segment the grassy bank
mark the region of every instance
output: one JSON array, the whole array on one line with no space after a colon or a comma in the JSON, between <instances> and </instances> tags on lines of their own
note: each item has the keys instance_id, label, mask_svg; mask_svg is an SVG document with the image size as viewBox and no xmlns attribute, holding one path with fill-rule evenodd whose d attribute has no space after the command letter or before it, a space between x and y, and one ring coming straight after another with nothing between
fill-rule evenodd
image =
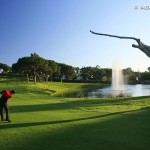
<instances>
[{"instance_id":1,"label":"grassy bank","mask_svg":"<svg viewBox=\"0 0 150 150\"><path fill-rule=\"evenodd\" d=\"M9 80L1 80L0 83L0 90L3 89L10 89L14 88L17 92L22 94L27 93L27 94L32 93L39 94L37 93L44 94L48 94L50 96L60 97L71 94L77 95L77 93L84 92L90 92L96 89L98 89L102 87L107 86L107 84L93 83L74 83L56 82L38 83L40 82L34 83L32 82L28 83L25 81L19 81L15 79L11 79Z\"/></svg>"},{"instance_id":2,"label":"grassy bank","mask_svg":"<svg viewBox=\"0 0 150 150\"><path fill-rule=\"evenodd\" d=\"M43 149L59 150L116 150L145 150L150 149L149 142L150 136L149 132L150 128L150 97L124 98L97 99L91 98L65 98L61 96L62 93L73 92L77 92L85 89L85 91L100 85L69 83L39 83L35 84L31 83L28 84L21 81L0 81L0 88L16 89L17 92L11 100L9 100L10 112L12 123L0 122L0 149L7 150L18 150L31 149L39 150Z\"/></svg>"}]
</instances>

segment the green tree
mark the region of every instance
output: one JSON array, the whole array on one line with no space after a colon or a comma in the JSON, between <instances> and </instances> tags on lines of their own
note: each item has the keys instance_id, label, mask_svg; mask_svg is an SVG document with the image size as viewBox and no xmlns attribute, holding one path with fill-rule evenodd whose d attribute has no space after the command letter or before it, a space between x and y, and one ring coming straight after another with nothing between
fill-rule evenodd
<instances>
[{"instance_id":1,"label":"green tree","mask_svg":"<svg viewBox=\"0 0 150 150\"><path fill-rule=\"evenodd\" d=\"M107 81L110 82L112 77L112 69L108 68L105 68L106 76L107 77Z\"/></svg>"},{"instance_id":2,"label":"green tree","mask_svg":"<svg viewBox=\"0 0 150 150\"><path fill-rule=\"evenodd\" d=\"M134 73L130 67L122 70L123 72L124 77L125 81L126 82L130 82L130 79L133 79L133 75ZM129 77L132 76L131 78Z\"/></svg>"},{"instance_id":3,"label":"green tree","mask_svg":"<svg viewBox=\"0 0 150 150\"><path fill-rule=\"evenodd\" d=\"M48 60L49 66L52 70L51 75L50 73L51 79L52 82L53 78L58 78L56 77L60 76L60 65L59 67L58 63L54 62L56 61Z\"/></svg>"},{"instance_id":4,"label":"green tree","mask_svg":"<svg viewBox=\"0 0 150 150\"><path fill-rule=\"evenodd\" d=\"M0 63L0 69L2 69L4 74L5 72L7 74L11 69L11 67L6 64Z\"/></svg>"},{"instance_id":5,"label":"green tree","mask_svg":"<svg viewBox=\"0 0 150 150\"><path fill-rule=\"evenodd\" d=\"M150 72L142 72L140 78L141 83L142 82L147 82L145 83L150 82Z\"/></svg>"},{"instance_id":6,"label":"green tree","mask_svg":"<svg viewBox=\"0 0 150 150\"><path fill-rule=\"evenodd\" d=\"M91 80L95 80L102 81L105 76L105 80L110 81L111 79L112 70L111 69L103 68L99 68L101 67L97 65L96 67L82 67L81 69L81 73L83 74L81 74L83 78L83 79L87 80L87 79Z\"/></svg>"},{"instance_id":7,"label":"green tree","mask_svg":"<svg viewBox=\"0 0 150 150\"><path fill-rule=\"evenodd\" d=\"M81 71L81 75L84 80L88 80L91 79L89 80L93 79L93 72L92 67L83 67L79 70Z\"/></svg>"},{"instance_id":8,"label":"green tree","mask_svg":"<svg viewBox=\"0 0 150 150\"><path fill-rule=\"evenodd\" d=\"M64 75L68 80L69 80L73 79L75 76L75 70L73 66L72 68L72 66L60 63L58 65L60 68L60 76L61 80Z\"/></svg>"},{"instance_id":9,"label":"green tree","mask_svg":"<svg viewBox=\"0 0 150 150\"><path fill-rule=\"evenodd\" d=\"M38 76L38 78L40 82L42 78L45 77L46 81L47 79L52 72L52 70L49 66L49 62L35 53L34 53L29 57L23 57L18 59L17 63L13 64L12 66L12 70L15 72L26 74L27 74L27 81L28 79L29 78L34 77L34 82L36 82Z\"/></svg>"}]
</instances>

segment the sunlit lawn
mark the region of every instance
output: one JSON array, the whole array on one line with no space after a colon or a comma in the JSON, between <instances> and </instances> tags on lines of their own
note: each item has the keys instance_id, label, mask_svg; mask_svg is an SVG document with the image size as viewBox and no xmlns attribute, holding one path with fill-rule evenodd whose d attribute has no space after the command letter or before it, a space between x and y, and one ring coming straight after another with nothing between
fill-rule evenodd
<instances>
[{"instance_id":1,"label":"sunlit lawn","mask_svg":"<svg viewBox=\"0 0 150 150\"><path fill-rule=\"evenodd\" d=\"M64 89L69 87L69 84L53 83L27 84L23 82L12 82L7 85L5 82L0 82L1 87L10 88L15 88L17 92L11 100L9 100L11 123L4 122L0 122L0 149L5 150L9 150L11 149L16 150L33 149L38 150L42 149L53 150L134 150L146 150L150 149L150 97L128 98L93 99L91 98L63 98L59 93L67 91ZM51 90L57 91L54 94L48 93L46 92ZM78 89L82 88L78 85Z\"/></svg>"}]
</instances>

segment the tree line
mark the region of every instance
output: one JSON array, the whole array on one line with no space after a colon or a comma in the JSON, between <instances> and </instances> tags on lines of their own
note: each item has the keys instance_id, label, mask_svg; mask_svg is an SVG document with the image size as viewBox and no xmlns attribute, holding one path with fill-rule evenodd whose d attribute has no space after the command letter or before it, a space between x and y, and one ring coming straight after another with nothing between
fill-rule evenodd
<instances>
[{"instance_id":1,"label":"tree line","mask_svg":"<svg viewBox=\"0 0 150 150\"><path fill-rule=\"evenodd\" d=\"M101 68L101 67L97 65L96 67L84 67L80 68L78 67L74 67L70 65L65 64L56 62L52 60L48 60L41 57L37 54L33 53L29 56L23 57L18 59L18 61L11 66L11 67L6 64L0 63L0 70L2 70L2 72L6 74L13 73L17 74L26 75L27 81L33 80L34 82L41 81L58 81L69 80L73 81L78 80L90 81L111 82L112 74L112 69L110 68ZM126 82L133 83L148 83L150 82L150 68L148 68L149 71L141 72L134 72L131 68L127 68L122 70L123 72L124 78Z\"/></svg>"}]
</instances>

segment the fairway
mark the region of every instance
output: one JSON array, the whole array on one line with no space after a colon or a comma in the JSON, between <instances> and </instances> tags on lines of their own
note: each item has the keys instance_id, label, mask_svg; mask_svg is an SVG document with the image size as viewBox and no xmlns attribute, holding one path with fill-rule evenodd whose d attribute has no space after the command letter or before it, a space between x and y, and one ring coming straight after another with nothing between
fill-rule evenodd
<instances>
[{"instance_id":1,"label":"fairway","mask_svg":"<svg viewBox=\"0 0 150 150\"><path fill-rule=\"evenodd\" d=\"M27 83L20 81L1 81L0 84L1 89L6 88L10 89L15 88L16 93L11 100L9 100L11 123L4 122L0 122L0 149L5 150L23 150L27 149L38 150L100 150L146 150L150 149L150 144L149 146L150 138L150 97L119 98L67 98L63 97L63 93L76 92L81 90L85 90L85 87L93 87L89 84L57 83ZM101 85L95 84L95 87Z\"/></svg>"}]
</instances>

